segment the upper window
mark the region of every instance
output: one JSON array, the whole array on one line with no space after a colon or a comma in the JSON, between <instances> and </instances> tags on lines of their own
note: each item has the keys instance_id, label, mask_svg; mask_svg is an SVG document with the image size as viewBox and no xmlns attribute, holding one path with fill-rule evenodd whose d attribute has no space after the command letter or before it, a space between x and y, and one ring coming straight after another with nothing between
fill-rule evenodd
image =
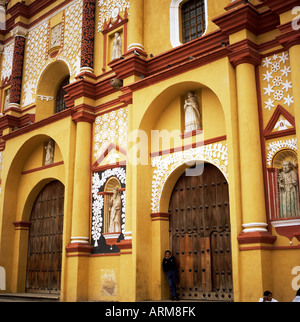
<instances>
[{"instance_id":1,"label":"upper window","mask_svg":"<svg viewBox=\"0 0 300 322\"><path fill-rule=\"evenodd\" d=\"M205 0L189 0L183 4L181 8L182 24L182 39L183 43L185 43L202 36L206 28L205 13Z\"/></svg>"},{"instance_id":2,"label":"upper window","mask_svg":"<svg viewBox=\"0 0 300 322\"><path fill-rule=\"evenodd\" d=\"M56 103L56 113L60 112L66 109L67 108L66 106L65 99L64 97L66 93L64 89L65 86L69 84L70 77L69 76L65 78L60 85L58 91L57 90Z\"/></svg>"},{"instance_id":3,"label":"upper window","mask_svg":"<svg viewBox=\"0 0 300 322\"><path fill-rule=\"evenodd\" d=\"M173 47L176 47L184 43L188 42L201 36L205 34L207 27L207 0L171 0L170 11L170 40Z\"/></svg>"}]
</instances>

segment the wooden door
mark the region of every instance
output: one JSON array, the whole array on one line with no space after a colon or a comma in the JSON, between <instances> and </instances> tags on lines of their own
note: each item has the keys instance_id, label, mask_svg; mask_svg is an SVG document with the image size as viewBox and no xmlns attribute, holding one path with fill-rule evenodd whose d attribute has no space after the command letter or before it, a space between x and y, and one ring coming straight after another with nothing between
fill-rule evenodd
<instances>
[{"instance_id":1,"label":"wooden door","mask_svg":"<svg viewBox=\"0 0 300 322\"><path fill-rule=\"evenodd\" d=\"M228 184L222 173L213 165L205 163L204 173L200 176L181 176L175 186L170 201L170 247L177 261L178 269L178 283L177 288L180 298L184 299L213 300L220 300L233 301L233 296L230 223Z\"/></svg>"},{"instance_id":2,"label":"wooden door","mask_svg":"<svg viewBox=\"0 0 300 322\"><path fill-rule=\"evenodd\" d=\"M33 207L30 220L31 224L29 235L27 266L26 292L47 293L60 293L62 251L63 218L64 214L64 186L58 181L53 181L45 186L38 196Z\"/></svg>"}]
</instances>

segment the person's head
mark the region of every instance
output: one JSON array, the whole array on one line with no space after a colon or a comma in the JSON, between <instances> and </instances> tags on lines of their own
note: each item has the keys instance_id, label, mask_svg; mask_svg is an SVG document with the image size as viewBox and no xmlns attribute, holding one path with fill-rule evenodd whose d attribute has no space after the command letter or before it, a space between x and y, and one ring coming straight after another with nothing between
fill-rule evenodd
<instances>
[{"instance_id":1,"label":"person's head","mask_svg":"<svg viewBox=\"0 0 300 322\"><path fill-rule=\"evenodd\" d=\"M296 296L300 296L300 287L296 293Z\"/></svg>"},{"instance_id":2,"label":"person's head","mask_svg":"<svg viewBox=\"0 0 300 322\"><path fill-rule=\"evenodd\" d=\"M272 301L272 293L269 291L265 291L264 294L265 299L268 301Z\"/></svg>"},{"instance_id":3,"label":"person's head","mask_svg":"<svg viewBox=\"0 0 300 322\"><path fill-rule=\"evenodd\" d=\"M170 258L172 254L170 250L166 250L165 252L165 256L166 258Z\"/></svg>"}]
</instances>

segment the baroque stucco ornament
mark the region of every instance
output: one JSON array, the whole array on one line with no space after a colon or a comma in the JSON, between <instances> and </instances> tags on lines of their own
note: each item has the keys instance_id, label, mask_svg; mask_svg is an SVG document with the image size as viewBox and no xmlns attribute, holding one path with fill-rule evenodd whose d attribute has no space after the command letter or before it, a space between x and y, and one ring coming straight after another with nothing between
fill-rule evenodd
<instances>
[{"instance_id":1,"label":"baroque stucco ornament","mask_svg":"<svg viewBox=\"0 0 300 322\"><path fill-rule=\"evenodd\" d=\"M98 30L99 33L102 29L105 22L106 20L107 22L111 19L116 19L120 13L124 12L127 8L128 10L130 6L130 1L128 0L98 0L98 4L100 9L99 11Z\"/></svg>"},{"instance_id":2,"label":"baroque stucco ornament","mask_svg":"<svg viewBox=\"0 0 300 322\"><path fill-rule=\"evenodd\" d=\"M226 179L228 179L228 174L227 169L228 163L227 144L219 143L214 143L216 144L211 144L173 153L166 156L158 156L153 158L151 162L154 169L153 171L152 184L152 194L151 205L152 213L158 213L160 210L160 202L165 183L175 169L184 164L187 164L192 161L202 161L211 163L217 167L223 174Z\"/></svg>"},{"instance_id":3,"label":"baroque stucco ornament","mask_svg":"<svg viewBox=\"0 0 300 322\"><path fill-rule=\"evenodd\" d=\"M92 230L91 234L94 241L94 247L98 247L98 242L103 232L103 215L104 199L103 195L99 195L98 192L103 189L108 179L113 176L119 180L121 184L126 185L126 170L121 167L116 167L118 168L109 169L101 173L94 173L92 180L92 193L93 197L92 212ZM125 210L126 192L122 190L121 197L121 230L124 235L125 232Z\"/></svg>"}]
</instances>

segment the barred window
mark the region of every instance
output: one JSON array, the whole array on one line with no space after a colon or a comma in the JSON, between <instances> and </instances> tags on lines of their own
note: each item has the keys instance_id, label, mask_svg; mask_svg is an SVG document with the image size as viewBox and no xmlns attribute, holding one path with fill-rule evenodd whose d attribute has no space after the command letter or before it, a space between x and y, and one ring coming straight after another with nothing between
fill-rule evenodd
<instances>
[{"instance_id":1,"label":"barred window","mask_svg":"<svg viewBox=\"0 0 300 322\"><path fill-rule=\"evenodd\" d=\"M206 26L205 15L206 17L205 8L205 0L189 0L183 4L181 8L182 20L182 42L185 43L202 36L205 32Z\"/></svg>"},{"instance_id":2,"label":"barred window","mask_svg":"<svg viewBox=\"0 0 300 322\"><path fill-rule=\"evenodd\" d=\"M60 112L66 109L67 108L66 105L64 96L66 93L64 89L65 86L69 84L70 77L69 76L65 78L60 85L58 91L57 90L56 103L56 113Z\"/></svg>"}]
</instances>

